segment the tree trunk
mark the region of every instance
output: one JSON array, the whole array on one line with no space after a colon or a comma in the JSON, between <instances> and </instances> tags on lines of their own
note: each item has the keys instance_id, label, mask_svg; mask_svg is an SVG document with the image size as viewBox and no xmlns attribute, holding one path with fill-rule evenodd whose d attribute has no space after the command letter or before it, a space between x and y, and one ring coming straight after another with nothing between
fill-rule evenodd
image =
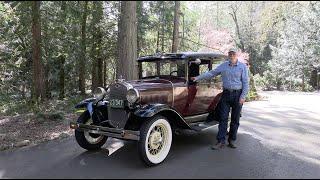
<instances>
[{"instance_id":1,"label":"tree trunk","mask_svg":"<svg viewBox=\"0 0 320 180\"><path fill-rule=\"evenodd\" d=\"M50 36L48 36L48 24L46 20L45 20L43 21L42 22L43 36L42 40L43 44L43 50L42 57L44 57L44 59L47 59L50 57L49 48L48 48L50 39L49 41ZM53 81L49 79L49 75L50 69L48 59L45 63L43 60L44 74L45 87L46 93L46 98L48 98L48 100L51 96L50 88L52 87L51 82ZM45 17L48 17L48 13L49 12L45 11Z\"/></svg>"},{"instance_id":2,"label":"tree trunk","mask_svg":"<svg viewBox=\"0 0 320 180\"><path fill-rule=\"evenodd\" d=\"M305 89L305 75L303 73L302 78L302 90L304 93Z\"/></svg>"},{"instance_id":3,"label":"tree trunk","mask_svg":"<svg viewBox=\"0 0 320 180\"><path fill-rule=\"evenodd\" d=\"M92 85L91 83L91 87L92 93L97 87L97 61L96 52L95 52L97 47L97 43L93 42L92 43L91 55L92 59L92 66L91 77L92 77L91 81ZM94 32L93 36L93 40L97 39L95 33L95 28L93 28L93 32ZM93 27L96 25L92 25Z\"/></svg>"},{"instance_id":4,"label":"tree trunk","mask_svg":"<svg viewBox=\"0 0 320 180\"><path fill-rule=\"evenodd\" d=\"M276 78L276 87L279 92L281 89L281 80L278 78Z\"/></svg>"},{"instance_id":5,"label":"tree trunk","mask_svg":"<svg viewBox=\"0 0 320 180\"><path fill-rule=\"evenodd\" d=\"M143 36L142 20L139 20L142 18L143 14L143 1L137 1L137 22L138 20L137 29L137 57L138 57L141 55L141 51L144 37Z\"/></svg>"},{"instance_id":6,"label":"tree trunk","mask_svg":"<svg viewBox=\"0 0 320 180\"><path fill-rule=\"evenodd\" d=\"M44 65L43 64L44 70L44 77L45 89L46 99L50 99L51 97L51 93L50 88L52 87L51 83L52 85L52 80L49 79L49 74L50 68L48 63Z\"/></svg>"},{"instance_id":7,"label":"tree trunk","mask_svg":"<svg viewBox=\"0 0 320 180\"><path fill-rule=\"evenodd\" d=\"M178 49L179 41L179 30L180 14L180 1L175 1L175 5L174 20L173 38L172 49L172 53L176 53Z\"/></svg>"},{"instance_id":8,"label":"tree trunk","mask_svg":"<svg viewBox=\"0 0 320 180\"><path fill-rule=\"evenodd\" d=\"M87 17L88 5L88 1L86 1L82 3L84 3L84 7L83 8L84 10L82 18L81 27L81 49L79 61L79 90L81 93L81 95L85 95L85 64L86 46L86 25Z\"/></svg>"},{"instance_id":9,"label":"tree trunk","mask_svg":"<svg viewBox=\"0 0 320 180\"><path fill-rule=\"evenodd\" d=\"M59 73L59 99L62 100L63 100L65 93L64 88L65 90L65 78L64 67L65 59L64 55L61 55L58 57L59 61L59 68L60 66Z\"/></svg>"},{"instance_id":10,"label":"tree trunk","mask_svg":"<svg viewBox=\"0 0 320 180\"><path fill-rule=\"evenodd\" d=\"M242 38L240 34L240 30L237 18L237 9L233 7L232 8L232 13L229 14L232 16L232 17L236 26L236 29L237 35L240 41L240 45L239 45L241 50L243 51L241 52L245 52L245 49L244 44L242 40Z\"/></svg>"},{"instance_id":11,"label":"tree trunk","mask_svg":"<svg viewBox=\"0 0 320 180\"><path fill-rule=\"evenodd\" d=\"M64 70L65 56L64 54L65 50L65 46L63 42L61 45L62 46L61 53L63 53L63 55L61 55L58 57L59 61L59 99L61 99L62 100L65 96L65 74ZM65 34L64 25L66 21L66 3L67 2L63 1L61 3L61 9L62 13L61 18L61 23L60 30L63 38L64 36L65 38Z\"/></svg>"},{"instance_id":12,"label":"tree trunk","mask_svg":"<svg viewBox=\"0 0 320 180\"><path fill-rule=\"evenodd\" d=\"M103 67L102 50L102 34L100 29L100 27L98 31L97 48L98 46L97 55L97 85L98 87L102 87L103 85ZM102 17L102 12L101 13L101 19ZM102 11L102 6L101 5L101 9Z\"/></svg>"},{"instance_id":13,"label":"tree trunk","mask_svg":"<svg viewBox=\"0 0 320 180\"><path fill-rule=\"evenodd\" d=\"M43 65L41 59L41 32L40 11L40 1L33 1L32 4L32 49L33 69L33 100L37 102L40 98L41 101L45 99L45 89L44 72Z\"/></svg>"},{"instance_id":14,"label":"tree trunk","mask_svg":"<svg viewBox=\"0 0 320 180\"><path fill-rule=\"evenodd\" d=\"M132 80L138 78L136 57L137 59L137 29L136 6L136 1L121 1L121 10L119 26L119 37L118 35L119 45L118 50L119 56L119 60L117 66L117 78L123 78L127 80Z\"/></svg>"},{"instance_id":15,"label":"tree trunk","mask_svg":"<svg viewBox=\"0 0 320 180\"><path fill-rule=\"evenodd\" d=\"M164 23L165 19L165 12L164 14L165 10L164 5L164 1L162 1L162 8L161 15L162 19L161 24L162 29L161 34L161 50L162 54L164 51L164 47L165 31L165 21Z\"/></svg>"},{"instance_id":16,"label":"tree trunk","mask_svg":"<svg viewBox=\"0 0 320 180\"><path fill-rule=\"evenodd\" d=\"M320 74L317 74L317 89L319 92L320 88L319 90L320 86L320 84L319 86L320 82L320 77L319 79Z\"/></svg>"},{"instance_id":17,"label":"tree trunk","mask_svg":"<svg viewBox=\"0 0 320 180\"><path fill-rule=\"evenodd\" d=\"M107 63L106 61L107 60L103 61L103 87L106 87L107 86L106 82L107 78L107 71L106 73Z\"/></svg>"},{"instance_id":18,"label":"tree trunk","mask_svg":"<svg viewBox=\"0 0 320 180\"><path fill-rule=\"evenodd\" d=\"M311 71L310 84L315 90L317 87L317 71L318 70L314 69L312 70Z\"/></svg>"},{"instance_id":19,"label":"tree trunk","mask_svg":"<svg viewBox=\"0 0 320 180\"><path fill-rule=\"evenodd\" d=\"M101 27L100 22L102 21L103 15L103 9L102 5L103 5L101 1L96 1L98 2L93 2L93 9L94 9L92 22L93 32L93 38L92 53L91 57L93 58L92 67L92 85L91 87L92 91L99 87L103 86L103 80L102 73L103 69L102 50L102 35L100 25Z\"/></svg>"},{"instance_id":20,"label":"tree trunk","mask_svg":"<svg viewBox=\"0 0 320 180\"><path fill-rule=\"evenodd\" d=\"M159 29L157 32L157 46L156 53L159 53L159 39L160 41L159 33Z\"/></svg>"},{"instance_id":21,"label":"tree trunk","mask_svg":"<svg viewBox=\"0 0 320 180\"><path fill-rule=\"evenodd\" d=\"M97 85L98 87L102 87L103 85L103 59L100 57L98 57L97 62L98 60L97 65L98 63L97 71L98 71L97 75L98 75L97 81Z\"/></svg>"}]
</instances>

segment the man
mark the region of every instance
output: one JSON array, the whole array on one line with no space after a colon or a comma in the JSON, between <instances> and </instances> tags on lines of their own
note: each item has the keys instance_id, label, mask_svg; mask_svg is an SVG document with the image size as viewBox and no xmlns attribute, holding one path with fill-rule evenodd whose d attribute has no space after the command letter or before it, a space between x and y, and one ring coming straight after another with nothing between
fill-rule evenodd
<instances>
[{"instance_id":1,"label":"man","mask_svg":"<svg viewBox=\"0 0 320 180\"><path fill-rule=\"evenodd\" d=\"M227 131L228 122L228 118L230 110L232 107L231 118L231 122L229 132L228 143L228 147L236 148L235 142L239 125L240 114L242 106L245 101L245 98L248 93L249 89L249 85L248 72L247 66L243 63L239 62L237 55L237 51L235 48L231 48L228 53L228 60L221 64L215 69L202 74L196 77L192 77L191 80L198 81L204 79L209 79L221 74L223 83L223 92L222 96L220 100L220 108L219 112L220 114L219 131L217 137L217 144L213 145L211 149L219 149L225 147L225 139Z\"/></svg>"}]
</instances>

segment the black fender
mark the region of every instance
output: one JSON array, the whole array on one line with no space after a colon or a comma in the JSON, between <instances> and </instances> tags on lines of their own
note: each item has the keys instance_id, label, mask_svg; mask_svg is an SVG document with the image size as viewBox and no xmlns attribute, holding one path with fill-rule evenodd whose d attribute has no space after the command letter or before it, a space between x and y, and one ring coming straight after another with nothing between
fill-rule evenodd
<instances>
[{"instance_id":1,"label":"black fender","mask_svg":"<svg viewBox=\"0 0 320 180\"><path fill-rule=\"evenodd\" d=\"M76 109L86 109L81 111L87 111L92 119L94 123L94 124L99 125L99 123L103 121L108 120L108 101L99 101L97 104L96 102L96 98L89 98L82 101L75 106Z\"/></svg>"},{"instance_id":2,"label":"black fender","mask_svg":"<svg viewBox=\"0 0 320 180\"><path fill-rule=\"evenodd\" d=\"M87 105L92 102L95 102L96 100L96 98L90 98L86 99L82 101L75 106L76 109L83 108L87 108Z\"/></svg>"},{"instance_id":3,"label":"black fender","mask_svg":"<svg viewBox=\"0 0 320 180\"><path fill-rule=\"evenodd\" d=\"M145 118L149 118L154 116L158 114L160 114L163 116L167 117L170 122L171 123L176 126L180 128L191 129L189 125L186 122L182 115L179 114L176 110L169 106L165 104L149 104L144 106L134 111L134 115L138 117Z\"/></svg>"}]
</instances>

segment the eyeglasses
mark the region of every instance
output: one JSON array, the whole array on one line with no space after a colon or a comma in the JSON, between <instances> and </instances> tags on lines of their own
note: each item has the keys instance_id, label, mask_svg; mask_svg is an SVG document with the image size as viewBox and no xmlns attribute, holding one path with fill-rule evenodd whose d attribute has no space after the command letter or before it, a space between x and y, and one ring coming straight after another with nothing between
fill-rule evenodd
<instances>
[{"instance_id":1,"label":"eyeglasses","mask_svg":"<svg viewBox=\"0 0 320 180\"><path fill-rule=\"evenodd\" d=\"M237 54L233 52L231 52L227 54L230 56L235 56Z\"/></svg>"}]
</instances>

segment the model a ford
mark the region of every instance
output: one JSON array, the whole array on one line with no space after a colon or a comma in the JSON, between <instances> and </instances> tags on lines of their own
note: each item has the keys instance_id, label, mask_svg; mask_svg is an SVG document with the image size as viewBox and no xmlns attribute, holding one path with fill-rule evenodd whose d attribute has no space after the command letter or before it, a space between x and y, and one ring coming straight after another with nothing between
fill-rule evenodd
<instances>
[{"instance_id":1,"label":"model a ford","mask_svg":"<svg viewBox=\"0 0 320 180\"><path fill-rule=\"evenodd\" d=\"M71 122L70 127L75 130L75 137L78 144L83 148L89 150L96 150L103 146L108 137L121 139L138 141L138 148L141 159L149 166L156 165L164 161L170 151L173 134L185 129L201 131L219 123L215 117L215 111L222 92L222 83L220 77L214 79L197 82L190 81L190 78L198 75L214 68L224 60L225 56L219 53L210 53L188 52L189 53L159 54L151 56L145 56L137 59L139 70L139 80L127 81L119 79L105 88L99 88L99 92L95 94L93 98L87 99L76 105L76 108L85 109L76 122Z\"/></svg>"}]
</instances>

